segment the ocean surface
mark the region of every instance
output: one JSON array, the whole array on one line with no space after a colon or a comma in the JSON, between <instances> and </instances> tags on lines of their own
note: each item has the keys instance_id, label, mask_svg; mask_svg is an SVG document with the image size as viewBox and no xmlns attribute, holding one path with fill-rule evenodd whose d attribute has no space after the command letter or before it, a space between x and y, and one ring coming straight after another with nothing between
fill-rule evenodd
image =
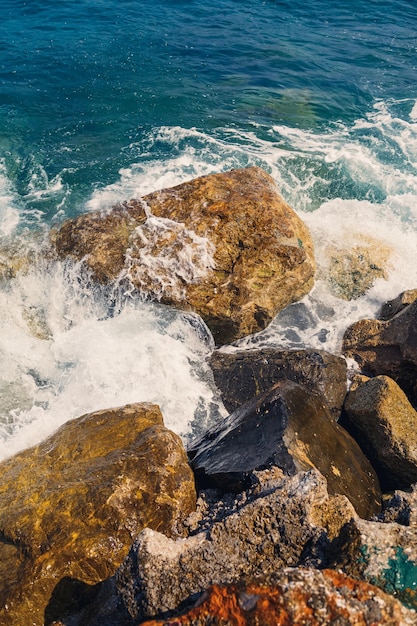
<instances>
[{"instance_id":1,"label":"ocean surface","mask_svg":"<svg viewBox=\"0 0 417 626\"><path fill-rule=\"evenodd\" d=\"M382 302L417 284L417 5L414 0L352 0L342 3L331 0L98 0L0 0L0 459L40 441L67 420L93 410L139 401L157 402L162 408L166 425L186 438L225 415L205 361L213 348L212 337L200 319L118 292L106 293L82 278L77 266L34 262L50 232L67 218L206 174L249 165L260 165L274 177L284 197L308 225L313 236L319 268L315 288L303 301L284 310L265 331L228 349L245 350L260 346L313 347L339 353L344 328L361 317L374 316ZM365 292L348 300L329 275L329 251L352 250L364 245L376 250L381 273Z\"/></svg>"}]
</instances>

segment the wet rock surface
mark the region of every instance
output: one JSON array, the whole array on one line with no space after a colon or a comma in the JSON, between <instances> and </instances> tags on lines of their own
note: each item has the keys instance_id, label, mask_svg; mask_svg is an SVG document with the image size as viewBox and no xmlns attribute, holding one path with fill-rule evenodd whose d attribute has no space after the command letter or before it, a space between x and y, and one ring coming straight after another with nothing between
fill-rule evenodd
<instances>
[{"instance_id":1,"label":"wet rock surface","mask_svg":"<svg viewBox=\"0 0 417 626\"><path fill-rule=\"evenodd\" d=\"M413 483L417 483L417 413L408 400L405 394L397 384L390 378L386 376L377 376L366 381L348 393L344 407L345 413L344 422L349 430L358 442L377 471L381 483L386 491L410 487Z\"/></svg>"},{"instance_id":2,"label":"wet rock surface","mask_svg":"<svg viewBox=\"0 0 417 626\"><path fill-rule=\"evenodd\" d=\"M263 349L230 353L217 350L210 357L210 365L212 369L217 387L221 390L224 404L229 411L234 411L247 401L267 390L280 380L287 379L300 384L312 391L318 392L325 400L333 417L337 419L340 413L346 394L347 367L344 359L323 351L309 350L293 350Z\"/></svg>"},{"instance_id":3,"label":"wet rock surface","mask_svg":"<svg viewBox=\"0 0 417 626\"><path fill-rule=\"evenodd\" d=\"M60 258L70 257L85 263L98 281L108 282L122 276L141 292L168 304L195 311L203 317L219 345L263 329L280 310L309 292L313 284L315 267L312 243L308 230L299 217L280 197L273 179L260 168L252 167L199 178L184 184L147 195L143 199L126 202L105 213L92 213L67 222L53 235L53 243Z\"/></svg>"},{"instance_id":4,"label":"wet rock surface","mask_svg":"<svg viewBox=\"0 0 417 626\"><path fill-rule=\"evenodd\" d=\"M341 626L374 626L379 623L388 626L403 626L415 624L415 615L394 598L369 584L355 580L339 572L323 570L287 568L278 572L266 583L261 581L210 587L197 601L197 605L186 613L166 620L154 620L143 622L144 626L169 626L173 624L188 626L254 626L258 624L276 626L327 626L332 623Z\"/></svg>"},{"instance_id":5,"label":"wet rock surface","mask_svg":"<svg viewBox=\"0 0 417 626\"><path fill-rule=\"evenodd\" d=\"M134 404L118 409L111 409L87 415L67 423L42 443L11 458L0 464L0 623L17 626L28 623L38 626L44 623L44 612L57 581L65 577L71 577L92 585L112 575L126 555L132 542L143 527L152 527L171 536L178 536L181 521L196 507L194 481L181 440L165 427L158 406L149 404Z\"/></svg>"},{"instance_id":6,"label":"wet rock surface","mask_svg":"<svg viewBox=\"0 0 417 626\"><path fill-rule=\"evenodd\" d=\"M343 355L354 359L365 374L372 376L386 375L396 381L406 394L413 406L417 407L417 300L386 321L367 319L360 320L348 328L343 338Z\"/></svg>"},{"instance_id":7,"label":"wet rock surface","mask_svg":"<svg viewBox=\"0 0 417 626\"><path fill-rule=\"evenodd\" d=\"M346 431L333 421L322 398L294 382L284 380L235 411L216 429L210 431L189 445L188 452L197 482L202 487L212 486L227 491L239 491L247 487L251 472L274 466L281 468L288 475L315 467L326 477L329 493L346 495L362 517L369 517L380 511L381 495L378 479L372 467L353 438Z\"/></svg>"}]
</instances>

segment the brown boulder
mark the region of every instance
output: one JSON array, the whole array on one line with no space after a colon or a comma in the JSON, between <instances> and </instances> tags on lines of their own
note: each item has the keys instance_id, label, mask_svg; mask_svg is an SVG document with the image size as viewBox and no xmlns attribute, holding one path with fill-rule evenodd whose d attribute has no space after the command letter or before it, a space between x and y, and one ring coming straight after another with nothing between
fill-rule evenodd
<instances>
[{"instance_id":1,"label":"brown boulder","mask_svg":"<svg viewBox=\"0 0 417 626\"><path fill-rule=\"evenodd\" d=\"M417 481L417 413L412 407L403 391L393 380L386 376L378 376L368 380L348 393L344 407L345 411L344 422L372 463L378 474L382 486L386 491L406 488Z\"/></svg>"},{"instance_id":2,"label":"brown boulder","mask_svg":"<svg viewBox=\"0 0 417 626\"><path fill-rule=\"evenodd\" d=\"M312 468L318 469L327 480L329 493L346 495L361 517L369 517L380 511L381 497L378 479L372 467L353 438L333 420L322 398L292 381L285 380L278 383L268 391L243 405L233 413L219 426L209 431L189 445L188 452L198 485L204 488L214 486L223 490L242 490L249 485L252 471L279 466L288 476Z\"/></svg>"},{"instance_id":3,"label":"brown boulder","mask_svg":"<svg viewBox=\"0 0 417 626\"><path fill-rule=\"evenodd\" d=\"M417 301L416 300L387 321L380 320L364 319L355 323L346 330L343 341L343 352L345 356L352 358L358 363L364 373L371 376L385 375L395 380L407 395L412 405L417 406Z\"/></svg>"},{"instance_id":4,"label":"brown boulder","mask_svg":"<svg viewBox=\"0 0 417 626\"><path fill-rule=\"evenodd\" d=\"M264 626L327 626L331 624L342 626L374 626L378 624L389 626L414 626L417 618L415 612L407 609L397 600L374 586L354 579L336 571L294 568L286 568L277 572L268 583L260 581L239 583L226 585L214 585L204 592L195 605L185 614L177 615L166 620L160 619L142 622L143 626L170 626L174 624L186 626L254 626L260 624Z\"/></svg>"},{"instance_id":5,"label":"brown boulder","mask_svg":"<svg viewBox=\"0 0 417 626\"><path fill-rule=\"evenodd\" d=\"M162 302L195 311L201 315L211 330L217 343L225 343L263 329L281 309L305 295L312 287L315 268L312 243L308 230L296 213L283 201L272 178L259 167L250 168L202 177L175 187L152 193L139 200L131 200L105 213L92 213L66 222L52 238L58 255L84 261L98 281L109 282L123 275L139 291Z\"/></svg>"},{"instance_id":6,"label":"brown boulder","mask_svg":"<svg viewBox=\"0 0 417 626\"><path fill-rule=\"evenodd\" d=\"M322 395L327 404L334 419L338 418L344 401L347 389L347 368L345 359L335 356L324 351L318 351L310 349L302 350L261 349L261 350L242 351L230 353L215 350L210 359L210 365L212 369L217 387L221 390L223 402L228 411L233 411L256 395L266 391L281 379L288 379Z\"/></svg>"},{"instance_id":7,"label":"brown boulder","mask_svg":"<svg viewBox=\"0 0 417 626\"><path fill-rule=\"evenodd\" d=\"M91 585L113 574L122 561L136 535L146 526L173 536L178 536L178 524L196 507L194 482L181 441L178 436L165 428L159 408L150 404L133 404L122 408L100 411L68 422L42 443L11 458L0 464L0 615L0 623L16 626L24 624L43 625L45 609L52 591L60 579L71 576Z\"/></svg>"}]
</instances>

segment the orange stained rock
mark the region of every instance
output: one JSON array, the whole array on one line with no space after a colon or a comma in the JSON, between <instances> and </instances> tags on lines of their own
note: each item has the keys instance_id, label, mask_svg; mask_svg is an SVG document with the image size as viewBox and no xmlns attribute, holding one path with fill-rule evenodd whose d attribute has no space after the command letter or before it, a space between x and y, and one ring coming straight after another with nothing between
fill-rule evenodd
<instances>
[{"instance_id":1,"label":"orange stained rock","mask_svg":"<svg viewBox=\"0 0 417 626\"><path fill-rule=\"evenodd\" d=\"M370 584L355 580L341 573L329 570L324 571L296 569L286 570L277 575L277 582L273 584L252 583L245 585L240 583L221 586L213 584L201 597L199 603L186 614L166 620L154 620L142 622L143 626L322 626L334 623L355 626L404 626L417 623L417 619L395 599Z\"/></svg>"}]
</instances>

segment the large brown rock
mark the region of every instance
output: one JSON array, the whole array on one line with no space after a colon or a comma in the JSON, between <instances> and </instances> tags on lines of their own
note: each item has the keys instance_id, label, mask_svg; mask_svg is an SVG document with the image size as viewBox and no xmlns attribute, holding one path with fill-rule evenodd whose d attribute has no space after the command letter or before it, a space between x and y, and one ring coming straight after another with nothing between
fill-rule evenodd
<instances>
[{"instance_id":1,"label":"large brown rock","mask_svg":"<svg viewBox=\"0 0 417 626\"><path fill-rule=\"evenodd\" d=\"M354 439L333 420L322 398L292 381L285 380L278 383L268 391L243 405L217 427L209 431L189 445L188 451L198 484L203 487L214 486L224 490L242 490L249 484L252 470L261 470L270 467L279 467L288 475L314 468L318 469L327 480L329 493L345 495L351 502L360 516L369 517L380 510L381 496L378 480L374 470Z\"/></svg>"},{"instance_id":2,"label":"large brown rock","mask_svg":"<svg viewBox=\"0 0 417 626\"><path fill-rule=\"evenodd\" d=\"M182 443L178 436L165 428L159 408L150 404L133 404L122 408L100 411L68 422L44 442L5 461L0 466L0 613L0 623L10 626L43 625L45 608L58 581L67 576L93 585L113 574L126 555L133 540L144 527L150 527L172 536L178 536L180 523L195 507L195 491L193 478Z\"/></svg>"},{"instance_id":3,"label":"large brown rock","mask_svg":"<svg viewBox=\"0 0 417 626\"><path fill-rule=\"evenodd\" d=\"M388 320L361 319L346 330L343 341L343 353L357 362L365 374L373 376L380 375L386 375L395 380L407 395L413 406L417 406L417 301L414 301Z\"/></svg>"},{"instance_id":4,"label":"large brown rock","mask_svg":"<svg viewBox=\"0 0 417 626\"><path fill-rule=\"evenodd\" d=\"M285 568L274 575L268 582L258 581L224 585L214 585L204 592L193 607L185 614L175 615L175 619L158 619L142 622L143 626L170 626L174 625L193 626L283 626L326 626L333 624L341 626L376 626L376 624L387 626L414 626L417 618L416 613L406 608L396 599L370 584L356 580L342 573L327 569L323 570L295 568Z\"/></svg>"},{"instance_id":5,"label":"large brown rock","mask_svg":"<svg viewBox=\"0 0 417 626\"><path fill-rule=\"evenodd\" d=\"M204 177L124 203L105 213L92 213L66 222L53 238L58 255L84 261L98 281L108 282L124 275L135 288L151 297L184 309L192 309L201 315L211 330L217 343L225 343L263 329L281 309L305 295L312 287L315 268L312 243L308 230L296 213L283 201L272 178L260 168L253 167Z\"/></svg>"},{"instance_id":6,"label":"large brown rock","mask_svg":"<svg viewBox=\"0 0 417 626\"><path fill-rule=\"evenodd\" d=\"M223 402L228 411L234 411L247 401L272 387L278 381L284 379L292 380L322 395L327 404L334 419L338 418L346 395L347 387L347 368L345 359L326 352L309 349L305 350L281 350L272 348L267 349L233 352L214 351L210 359L210 365L212 369L217 387L221 390Z\"/></svg>"},{"instance_id":7,"label":"large brown rock","mask_svg":"<svg viewBox=\"0 0 417 626\"><path fill-rule=\"evenodd\" d=\"M348 394L345 404L345 422L346 426L358 442L372 463L378 474L383 489L387 491L406 488L417 482L417 413L411 405L403 391L393 380L386 376L377 376L366 381Z\"/></svg>"}]
</instances>

